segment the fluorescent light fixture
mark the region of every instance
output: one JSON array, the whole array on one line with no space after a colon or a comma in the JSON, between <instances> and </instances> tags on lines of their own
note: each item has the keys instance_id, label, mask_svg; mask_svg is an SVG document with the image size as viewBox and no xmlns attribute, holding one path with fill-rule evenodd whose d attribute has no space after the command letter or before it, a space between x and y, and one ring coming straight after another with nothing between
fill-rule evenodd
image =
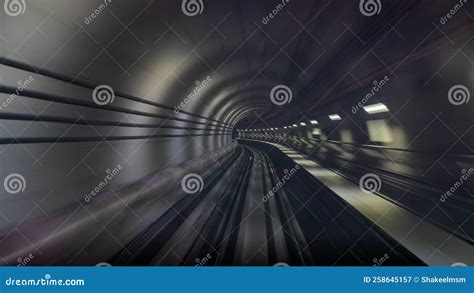
<instances>
[{"instance_id":1,"label":"fluorescent light fixture","mask_svg":"<svg viewBox=\"0 0 474 293\"><path fill-rule=\"evenodd\" d=\"M315 135L321 135L322 133L321 129L319 128L315 128L312 130L312 134Z\"/></svg>"},{"instance_id":2,"label":"fluorescent light fixture","mask_svg":"<svg viewBox=\"0 0 474 293\"><path fill-rule=\"evenodd\" d=\"M297 127L297 125L295 124L291 125L294 127Z\"/></svg>"},{"instance_id":3,"label":"fluorescent light fixture","mask_svg":"<svg viewBox=\"0 0 474 293\"><path fill-rule=\"evenodd\" d=\"M302 126L306 126L306 123L302 122L299 124Z\"/></svg>"},{"instance_id":4,"label":"fluorescent light fixture","mask_svg":"<svg viewBox=\"0 0 474 293\"><path fill-rule=\"evenodd\" d=\"M332 114L327 116L329 117L329 118L334 121L343 119L339 116L341 115L336 114Z\"/></svg>"},{"instance_id":5,"label":"fluorescent light fixture","mask_svg":"<svg viewBox=\"0 0 474 293\"><path fill-rule=\"evenodd\" d=\"M282 128L287 129L287 127L285 126Z\"/></svg>"},{"instance_id":6,"label":"fluorescent light fixture","mask_svg":"<svg viewBox=\"0 0 474 293\"><path fill-rule=\"evenodd\" d=\"M318 124L320 123L316 120L311 120L310 123L314 125Z\"/></svg>"},{"instance_id":7,"label":"fluorescent light fixture","mask_svg":"<svg viewBox=\"0 0 474 293\"><path fill-rule=\"evenodd\" d=\"M376 104L365 106L363 107L366 112L370 114L374 114L378 113L389 112L389 109L382 103L378 103Z\"/></svg>"},{"instance_id":8,"label":"fluorescent light fixture","mask_svg":"<svg viewBox=\"0 0 474 293\"><path fill-rule=\"evenodd\" d=\"M271 128L272 132L274 129L275 128Z\"/></svg>"}]
</instances>

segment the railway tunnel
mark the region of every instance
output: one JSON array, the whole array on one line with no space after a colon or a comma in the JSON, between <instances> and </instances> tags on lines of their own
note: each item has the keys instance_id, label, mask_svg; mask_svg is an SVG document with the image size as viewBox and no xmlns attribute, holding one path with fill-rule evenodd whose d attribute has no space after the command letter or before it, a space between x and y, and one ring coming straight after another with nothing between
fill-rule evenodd
<instances>
[{"instance_id":1,"label":"railway tunnel","mask_svg":"<svg viewBox=\"0 0 474 293\"><path fill-rule=\"evenodd\" d=\"M6 0L0 18L0 180L0 264L8 266L44 265L153 266L461 266L474 265L473 104L470 98L474 82L473 2L465 1L348 1L336 0L230 1L83 0L79 1L39 0L22 1Z\"/></svg>"}]
</instances>

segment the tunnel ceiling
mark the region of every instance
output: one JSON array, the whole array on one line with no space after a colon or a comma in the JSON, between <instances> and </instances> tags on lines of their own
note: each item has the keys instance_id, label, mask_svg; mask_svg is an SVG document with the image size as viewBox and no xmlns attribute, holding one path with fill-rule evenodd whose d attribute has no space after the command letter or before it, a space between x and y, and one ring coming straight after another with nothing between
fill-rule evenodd
<instances>
[{"instance_id":1,"label":"tunnel ceiling","mask_svg":"<svg viewBox=\"0 0 474 293\"><path fill-rule=\"evenodd\" d=\"M460 38L464 36L455 32L472 23L468 21L445 27L443 32L434 31L433 21L420 21L419 15L435 21L445 5L424 1L385 1L383 10L372 18L361 14L358 1L202 1L202 10L192 17L183 13L181 1L105 1L106 5L99 7L97 1L70 1L46 0L31 2L33 17L10 19L2 24L1 33L8 42L1 42L4 54L17 61L24 62L81 79L110 85L117 91L174 108L232 124L238 123L244 127L281 126L316 117L328 106L349 101L361 96L365 89L371 87L373 81L389 76L398 79L420 58L443 49L444 31ZM272 88L282 85L287 86L292 98L290 102L279 106L271 100ZM276 98L288 99L285 92L277 91ZM32 26L37 26L37 34L30 38ZM196 95L185 101L198 88ZM44 58L54 52L54 58ZM185 100L184 108L178 107ZM21 44L21 50L15 51Z\"/></svg>"}]
</instances>

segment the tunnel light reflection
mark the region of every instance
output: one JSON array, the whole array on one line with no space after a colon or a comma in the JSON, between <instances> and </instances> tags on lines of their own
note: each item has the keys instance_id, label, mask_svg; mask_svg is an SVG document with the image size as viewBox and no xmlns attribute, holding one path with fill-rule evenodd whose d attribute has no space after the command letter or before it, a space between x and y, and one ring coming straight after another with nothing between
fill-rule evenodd
<instances>
[{"instance_id":1,"label":"tunnel light reflection","mask_svg":"<svg viewBox=\"0 0 474 293\"><path fill-rule=\"evenodd\" d=\"M389 110L386 106L386 105L382 103L378 103L376 104L370 105L363 107L366 112L370 114L374 114L378 113L389 112Z\"/></svg>"},{"instance_id":2,"label":"tunnel light reflection","mask_svg":"<svg viewBox=\"0 0 474 293\"><path fill-rule=\"evenodd\" d=\"M329 118L334 121L341 120L343 119L339 116L341 115L336 114L332 114L327 116L329 117Z\"/></svg>"},{"instance_id":3,"label":"tunnel light reflection","mask_svg":"<svg viewBox=\"0 0 474 293\"><path fill-rule=\"evenodd\" d=\"M368 133L371 140L377 142L391 143L394 140L392 132L390 127L386 121L382 119L380 120L374 120L368 121L366 122L367 126Z\"/></svg>"},{"instance_id":4,"label":"tunnel light reflection","mask_svg":"<svg viewBox=\"0 0 474 293\"><path fill-rule=\"evenodd\" d=\"M312 134L315 135L321 135L322 133L321 129L319 128L315 128L312 130Z\"/></svg>"}]
</instances>

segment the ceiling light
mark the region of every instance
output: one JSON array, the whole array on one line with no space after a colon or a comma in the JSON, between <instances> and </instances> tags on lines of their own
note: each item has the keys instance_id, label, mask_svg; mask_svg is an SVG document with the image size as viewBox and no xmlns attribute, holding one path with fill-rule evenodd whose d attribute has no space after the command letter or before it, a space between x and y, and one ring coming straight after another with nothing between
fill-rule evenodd
<instances>
[{"instance_id":1,"label":"ceiling light","mask_svg":"<svg viewBox=\"0 0 474 293\"><path fill-rule=\"evenodd\" d=\"M320 123L316 120L311 120L310 123L314 125L318 124Z\"/></svg>"},{"instance_id":2,"label":"ceiling light","mask_svg":"<svg viewBox=\"0 0 474 293\"><path fill-rule=\"evenodd\" d=\"M386 106L386 105L382 103L379 103L375 104L363 107L366 112L370 114L374 114L378 113L389 112L389 110Z\"/></svg>"},{"instance_id":3,"label":"ceiling light","mask_svg":"<svg viewBox=\"0 0 474 293\"><path fill-rule=\"evenodd\" d=\"M306 126L306 123L302 122L299 124L302 126Z\"/></svg>"},{"instance_id":4,"label":"ceiling light","mask_svg":"<svg viewBox=\"0 0 474 293\"><path fill-rule=\"evenodd\" d=\"M297 127L297 125L295 124L291 125L294 127Z\"/></svg>"},{"instance_id":5,"label":"ceiling light","mask_svg":"<svg viewBox=\"0 0 474 293\"><path fill-rule=\"evenodd\" d=\"M339 116L341 115L336 114L332 114L328 116L331 120L336 121L336 120L340 120L343 119Z\"/></svg>"}]
</instances>

